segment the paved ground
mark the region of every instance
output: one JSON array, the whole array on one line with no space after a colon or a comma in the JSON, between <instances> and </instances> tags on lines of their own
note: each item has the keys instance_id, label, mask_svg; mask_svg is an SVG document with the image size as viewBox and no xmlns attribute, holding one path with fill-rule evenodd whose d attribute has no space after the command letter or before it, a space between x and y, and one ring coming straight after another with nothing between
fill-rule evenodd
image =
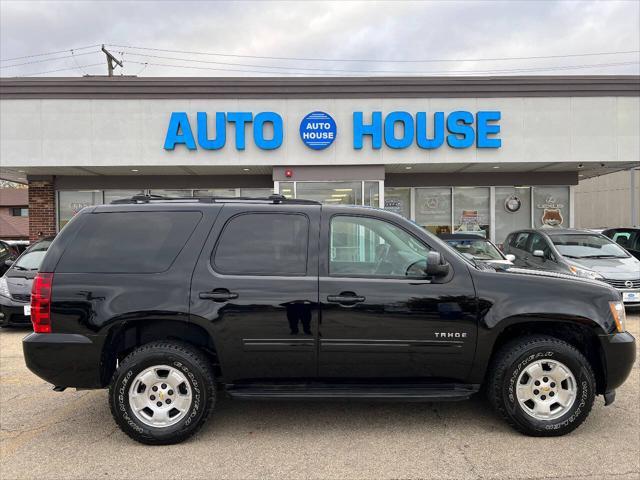
<instances>
[{"instance_id":1,"label":"paved ground","mask_svg":"<svg viewBox=\"0 0 640 480\"><path fill-rule=\"evenodd\" d=\"M26 331L2 330L0 334L0 479L125 478L156 479L243 478L524 478L640 479L640 395L638 362L628 382L619 391L615 405L605 408L601 396L586 423L571 435L552 439L528 438L512 431L493 414L482 398L460 403L423 404L234 402L222 399L209 422L197 436L182 445L167 447L148 447L133 442L116 428L111 418L105 391L56 393L24 367L20 342ZM637 338L640 331L640 314L630 320L630 329Z\"/></svg>"}]
</instances>

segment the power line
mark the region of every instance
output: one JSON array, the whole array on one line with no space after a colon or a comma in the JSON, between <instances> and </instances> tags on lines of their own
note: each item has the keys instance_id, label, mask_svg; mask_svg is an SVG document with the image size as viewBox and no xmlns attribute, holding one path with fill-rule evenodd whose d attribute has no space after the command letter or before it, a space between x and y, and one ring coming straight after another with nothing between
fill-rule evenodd
<instances>
[{"instance_id":1,"label":"power line","mask_svg":"<svg viewBox=\"0 0 640 480\"><path fill-rule=\"evenodd\" d=\"M427 63L450 62L471 62L525 60L563 58L627 54L636 53L640 53L640 50L636 50L609 52L597 52L557 55L535 56L509 57L481 58L455 59L408 59L404 60L400 59L361 59L319 58L262 56L191 51L163 49L155 48L130 46L113 44L106 44L108 46L138 50L144 50L171 53L173 53L216 56L229 57L279 60L304 61L341 62L395 63Z\"/></svg>"},{"instance_id":2,"label":"power line","mask_svg":"<svg viewBox=\"0 0 640 480\"><path fill-rule=\"evenodd\" d=\"M97 51L93 52L88 52L76 54L73 53L73 49L71 54L59 57L38 60L16 64L0 66L0 69L3 69L15 67L27 65L52 61L75 57L93 54L98 53Z\"/></svg>"},{"instance_id":3,"label":"power line","mask_svg":"<svg viewBox=\"0 0 640 480\"><path fill-rule=\"evenodd\" d=\"M84 50L89 48L98 47L101 45L97 44L96 45L92 45L81 47L71 49L67 49L59 51L29 55L25 56L17 57L6 59L0 59L0 62L4 62L36 57L52 55L68 52L72 50Z\"/></svg>"},{"instance_id":4,"label":"power line","mask_svg":"<svg viewBox=\"0 0 640 480\"><path fill-rule=\"evenodd\" d=\"M412 72L416 75L437 75L456 76L486 74L507 73L522 73L540 71L550 71L594 68L601 68L640 64L640 60L635 62L621 62L567 66L547 67L540 67L521 69L495 70L473 71L441 71L419 72ZM153 66L189 69L206 70L233 72L251 73L270 74L275 72L256 70L203 67L188 65L181 65L130 61L128 63ZM276 72L285 75L293 75L302 76L306 75L298 72ZM341 75L328 74L325 76L339 76ZM357 75L346 75L349 76L359 76ZM398 74L403 72L394 72Z\"/></svg>"},{"instance_id":5,"label":"power line","mask_svg":"<svg viewBox=\"0 0 640 480\"><path fill-rule=\"evenodd\" d=\"M72 67L68 68L64 68L52 70L41 72L32 73L13 77L14 78L26 77L46 74L51 73L59 72L61 71L76 70L76 67ZM90 67L103 65L103 63L95 63L93 64L77 65L77 68L86 68Z\"/></svg>"},{"instance_id":6,"label":"power line","mask_svg":"<svg viewBox=\"0 0 640 480\"><path fill-rule=\"evenodd\" d=\"M213 61L174 57L168 57L159 55L145 54L141 54L126 52L129 56L135 56L187 62L233 66L247 67L252 68L262 68L276 70L285 70L292 74L294 70L297 71L327 72L352 73L364 73L371 74L380 73L403 74L415 75L416 74L432 74L437 72L429 71L410 71L388 70L374 70L368 69L364 70L344 69L322 68L298 67L289 67L273 65L263 65ZM522 70L527 71L527 69L496 69L492 70L486 70L486 72L496 72L496 73ZM608 66L608 64L603 64L603 66ZM264 73L270 73L268 70ZM463 70L458 72L464 73ZM534 67L537 69L542 67Z\"/></svg>"}]
</instances>

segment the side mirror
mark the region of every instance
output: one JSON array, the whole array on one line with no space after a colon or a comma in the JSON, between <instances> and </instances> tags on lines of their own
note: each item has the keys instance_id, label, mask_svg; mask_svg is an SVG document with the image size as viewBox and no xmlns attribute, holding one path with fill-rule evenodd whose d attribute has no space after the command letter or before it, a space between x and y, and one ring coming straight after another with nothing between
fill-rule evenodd
<instances>
[{"instance_id":1,"label":"side mirror","mask_svg":"<svg viewBox=\"0 0 640 480\"><path fill-rule=\"evenodd\" d=\"M505 258L510 261L513 262L516 260L516 256L512 254L509 254L505 255Z\"/></svg>"},{"instance_id":2,"label":"side mirror","mask_svg":"<svg viewBox=\"0 0 640 480\"><path fill-rule=\"evenodd\" d=\"M545 255L543 250L534 250L532 253L533 256L536 257L545 258Z\"/></svg>"},{"instance_id":3,"label":"side mirror","mask_svg":"<svg viewBox=\"0 0 640 480\"><path fill-rule=\"evenodd\" d=\"M4 261L4 265L8 267L11 267L13 264L15 260L11 259L7 259Z\"/></svg>"},{"instance_id":4,"label":"side mirror","mask_svg":"<svg viewBox=\"0 0 640 480\"><path fill-rule=\"evenodd\" d=\"M449 272L450 268L449 264L445 262L440 253L435 251L430 251L427 255L427 265L425 271L426 275L434 277L441 277L446 276Z\"/></svg>"}]
</instances>

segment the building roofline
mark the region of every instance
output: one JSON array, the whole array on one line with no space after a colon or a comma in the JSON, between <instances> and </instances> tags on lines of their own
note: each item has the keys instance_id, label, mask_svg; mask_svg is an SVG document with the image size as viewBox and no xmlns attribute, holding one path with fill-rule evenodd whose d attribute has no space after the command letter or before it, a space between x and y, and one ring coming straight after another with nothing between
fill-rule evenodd
<instances>
[{"instance_id":1,"label":"building roofline","mask_svg":"<svg viewBox=\"0 0 640 480\"><path fill-rule=\"evenodd\" d=\"M506 76L424 77L420 76L398 77L150 77L113 76L22 78L0 78L0 99L135 99L250 98L358 98L519 97L565 97L640 96L640 75L615 75L577 76Z\"/></svg>"}]
</instances>

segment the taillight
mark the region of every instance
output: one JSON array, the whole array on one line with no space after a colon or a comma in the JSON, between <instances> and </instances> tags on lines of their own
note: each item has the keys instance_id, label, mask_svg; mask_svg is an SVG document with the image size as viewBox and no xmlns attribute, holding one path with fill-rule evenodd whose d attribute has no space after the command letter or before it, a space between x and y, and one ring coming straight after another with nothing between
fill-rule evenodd
<instances>
[{"instance_id":1,"label":"taillight","mask_svg":"<svg viewBox=\"0 0 640 480\"><path fill-rule=\"evenodd\" d=\"M35 333L51 333L51 319L50 315L51 299L51 294L53 279L53 273L37 273L33 281L31 296L31 319Z\"/></svg>"}]
</instances>

